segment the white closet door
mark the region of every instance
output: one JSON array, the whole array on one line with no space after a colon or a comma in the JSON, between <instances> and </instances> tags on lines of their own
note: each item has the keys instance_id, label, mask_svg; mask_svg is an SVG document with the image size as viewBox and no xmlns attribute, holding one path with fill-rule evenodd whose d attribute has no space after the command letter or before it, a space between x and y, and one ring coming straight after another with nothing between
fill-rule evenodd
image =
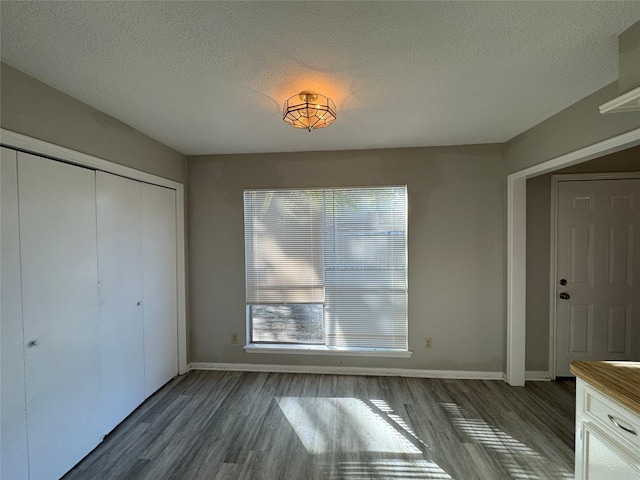
<instances>
[{"instance_id":1,"label":"white closet door","mask_svg":"<svg viewBox=\"0 0 640 480\"><path fill-rule=\"evenodd\" d=\"M22 326L22 307L17 180L17 151L2 147L0 154L0 194L1 270L0 329L1 349L1 394L0 479L23 479L28 477L28 455L24 365L24 340Z\"/></svg>"},{"instance_id":2,"label":"white closet door","mask_svg":"<svg viewBox=\"0 0 640 480\"><path fill-rule=\"evenodd\" d=\"M177 328L176 207L175 190L141 183L142 215L143 260L144 349L145 361L145 395L148 397L178 373L177 341Z\"/></svg>"},{"instance_id":3,"label":"white closet door","mask_svg":"<svg viewBox=\"0 0 640 480\"><path fill-rule=\"evenodd\" d=\"M140 182L101 172L96 172L99 295L100 307L100 347L104 433L108 433L144 400L144 359L142 285L142 238L141 233Z\"/></svg>"},{"instance_id":4,"label":"white closet door","mask_svg":"<svg viewBox=\"0 0 640 480\"><path fill-rule=\"evenodd\" d=\"M19 194L24 333L26 345L25 360L30 477L41 480L60 477L101 441L99 416L101 407L100 397L99 336L98 312L95 181L94 171L26 154L18 153L18 190Z\"/></svg>"}]
</instances>

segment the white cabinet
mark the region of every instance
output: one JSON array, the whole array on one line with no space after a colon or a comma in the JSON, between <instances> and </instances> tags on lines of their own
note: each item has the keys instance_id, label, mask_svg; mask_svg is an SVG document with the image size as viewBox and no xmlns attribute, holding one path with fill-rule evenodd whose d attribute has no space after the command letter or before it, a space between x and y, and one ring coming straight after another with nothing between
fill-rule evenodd
<instances>
[{"instance_id":1,"label":"white cabinet","mask_svg":"<svg viewBox=\"0 0 640 480\"><path fill-rule=\"evenodd\" d=\"M640 480L640 417L630 410L591 386L581 379L577 377L576 400L576 440L575 463L576 479L593 480Z\"/></svg>"},{"instance_id":2,"label":"white cabinet","mask_svg":"<svg viewBox=\"0 0 640 480\"><path fill-rule=\"evenodd\" d=\"M629 457L627 452L617 443L615 439L608 436L592 424L586 423L583 428L583 439L584 445L583 449L585 462L582 471L584 477L577 477L593 480L635 480L640 478L640 473L639 466L633 458Z\"/></svg>"},{"instance_id":3,"label":"white cabinet","mask_svg":"<svg viewBox=\"0 0 640 480\"><path fill-rule=\"evenodd\" d=\"M0 438L1 479L58 479L90 452L110 431L150 395L178 373L177 235L175 190L148 184L2 147L1 166L1 280L2 428Z\"/></svg>"}]
</instances>

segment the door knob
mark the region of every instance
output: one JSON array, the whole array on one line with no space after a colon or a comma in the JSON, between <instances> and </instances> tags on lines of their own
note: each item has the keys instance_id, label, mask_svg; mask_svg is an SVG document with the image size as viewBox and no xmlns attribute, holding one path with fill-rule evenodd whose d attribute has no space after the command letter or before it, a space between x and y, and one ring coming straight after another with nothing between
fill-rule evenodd
<instances>
[{"instance_id":1,"label":"door knob","mask_svg":"<svg viewBox=\"0 0 640 480\"><path fill-rule=\"evenodd\" d=\"M559 297L564 300L566 300L570 299L570 295L568 293L564 292L563 292L559 294Z\"/></svg>"},{"instance_id":2,"label":"door knob","mask_svg":"<svg viewBox=\"0 0 640 480\"><path fill-rule=\"evenodd\" d=\"M39 345L40 344L39 340L32 340L28 343L28 347L34 347Z\"/></svg>"}]
</instances>

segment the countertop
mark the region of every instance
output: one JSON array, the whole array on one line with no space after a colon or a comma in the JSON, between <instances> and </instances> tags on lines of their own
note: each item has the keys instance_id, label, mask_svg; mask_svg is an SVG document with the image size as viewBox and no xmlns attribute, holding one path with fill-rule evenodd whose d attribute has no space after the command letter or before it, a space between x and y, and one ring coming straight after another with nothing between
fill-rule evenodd
<instances>
[{"instance_id":1,"label":"countertop","mask_svg":"<svg viewBox=\"0 0 640 480\"><path fill-rule=\"evenodd\" d=\"M610 361L593 362L589 361L572 361L570 368L571 372L578 377L617 401L640 416L640 362Z\"/></svg>"}]
</instances>

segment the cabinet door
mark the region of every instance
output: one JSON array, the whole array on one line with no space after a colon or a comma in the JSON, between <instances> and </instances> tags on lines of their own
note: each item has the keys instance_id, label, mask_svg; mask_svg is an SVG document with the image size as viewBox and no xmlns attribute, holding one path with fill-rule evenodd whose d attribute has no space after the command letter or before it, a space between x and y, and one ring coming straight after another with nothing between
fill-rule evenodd
<instances>
[{"instance_id":1,"label":"cabinet door","mask_svg":"<svg viewBox=\"0 0 640 480\"><path fill-rule=\"evenodd\" d=\"M584 479L593 480L638 480L640 477L640 464L638 460L633 458L630 453L621 447L621 443L610 438L588 423L584 427L584 450L582 474Z\"/></svg>"},{"instance_id":2,"label":"cabinet door","mask_svg":"<svg viewBox=\"0 0 640 480\"><path fill-rule=\"evenodd\" d=\"M95 177L94 171L26 154L18 153L18 179L23 306L26 386L30 476L38 479L59 478L100 442L100 387L96 228Z\"/></svg>"},{"instance_id":3,"label":"cabinet door","mask_svg":"<svg viewBox=\"0 0 640 480\"><path fill-rule=\"evenodd\" d=\"M0 478L17 480L28 478L27 422L26 413L24 366L24 341L22 325L22 306L20 260L17 178L17 151L2 147L0 157L0 194L1 270L0 329L1 349L1 397Z\"/></svg>"},{"instance_id":4,"label":"cabinet door","mask_svg":"<svg viewBox=\"0 0 640 480\"><path fill-rule=\"evenodd\" d=\"M176 199L174 190L142 183L141 188L143 255L143 296L144 318L145 392L147 397L178 374L177 339L177 312Z\"/></svg>"},{"instance_id":5,"label":"cabinet door","mask_svg":"<svg viewBox=\"0 0 640 480\"><path fill-rule=\"evenodd\" d=\"M140 182L101 172L96 172L97 221L100 330L100 351L102 380L103 432L108 433L144 400L144 355L142 289L142 238L141 233Z\"/></svg>"}]
</instances>

